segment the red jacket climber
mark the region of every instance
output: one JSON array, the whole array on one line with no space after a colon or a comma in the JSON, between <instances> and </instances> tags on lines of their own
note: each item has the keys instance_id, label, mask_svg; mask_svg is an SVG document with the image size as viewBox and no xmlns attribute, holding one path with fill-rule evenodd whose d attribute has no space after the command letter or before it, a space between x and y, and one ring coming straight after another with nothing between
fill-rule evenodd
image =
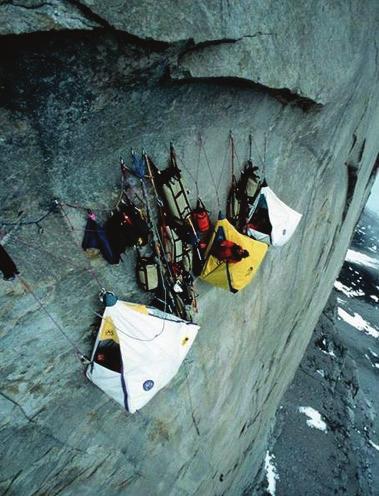
<instances>
[{"instance_id":1,"label":"red jacket climber","mask_svg":"<svg viewBox=\"0 0 379 496\"><path fill-rule=\"evenodd\" d=\"M212 250L212 254L221 261L232 263L236 263L249 256L249 252L237 244L232 241L228 240L223 240L215 244Z\"/></svg>"}]
</instances>

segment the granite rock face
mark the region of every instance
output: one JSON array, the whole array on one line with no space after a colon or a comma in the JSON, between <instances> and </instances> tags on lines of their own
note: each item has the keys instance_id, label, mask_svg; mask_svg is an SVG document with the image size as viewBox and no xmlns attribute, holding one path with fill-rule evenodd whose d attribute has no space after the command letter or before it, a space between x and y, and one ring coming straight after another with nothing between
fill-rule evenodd
<instances>
[{"instance_id":1,"label":"granite rock face","mask_svg":"<svg viewBox=\"0 0 379 496\"><path fill-rule=\"evenodd\" d=\"M340 268L352 232L367 195L378 150L378 114L377 5L366 1L361 9L368 14L356 21L356 3L335 5L335 12L304 10L315 34L314 43L305 43L301 33L305 22L289 1L281 12L283 26L293 24L292 41L285 46L267 38L260 50L246 35L269 32L280 24L264 4L239 3L221 16L211 2L202 16L195 3L147 2L131 2L90 2L62 2L62 8L78 8L88 23L99 24L102 28L47 31L32 20L24 30L37 32L0 37L1 222L36 219L57 199L94 208L102 219L117 199L119 183L118 156L128 157L129 148L145 148L161 168L166 164L169 140L174 141L183 164L183 174L195 202L195 180L198 176L200 194L215 220L219 208L224 208L231 173L227 158L229 129L235 133L240 166L247 157L248 133L254 132L253 158L265 171L268 182L281 199L304 216L290 244L270 251L255 281L236 296L198 282L200 332L188 358L173 382L139 413L130 417L84 378L80 362L40 305L44 307L85 354L91 351L100 286L116 291L121 298L132 301L149 301L137 288L134 279L135 254L130 250L120 266L108 266L101 258L89 259L79 249L85 218L83 211L68 207L42 220L43 233L35 226L3 226L5 247L14 258L26 283L0 281L1 329L1 456L8 461L2 465L0 488L8 494L121 495L226 495L249 494L262 462L275 411L296 370ZM262 84L243 84L234 66L223 74L213 69L221 56L236 58L228 49L243 45L242 72L254 61L258 71L247 78ZM315 42L326 34L342 38L341 44ZM185 79L174 80L174 73L188 64L192 65ZM223 41L213 47L193 46L197 43ZM206 151L199 154L199 133ZM316 74L315 63L326 65ZM2 13L9 2L0 4Z\"/></svg>"},{"instance_id":2,"label":"granite rock face","mask_svg":"<svg viewBox=\"0 0 379 496\"><path fill-rule=\"evenodd\" d=\"M72 29L84 30L97 28L98 23L82 14L80 10L71 2L64 2L57 0L52 0L48 2L37 0L0 0L0 35L13 34L21 34L30 32L41 31Z\"/></svg>"},{"instance_id":3,"label":"granite rock face","mask_svg":"<svg viewBox=\"0 0 379 496\"><path fill-rule=\"evenodd\" d=\"M360 264L358 259L347 257L325 308L315 329L302 361L291 384L284 395L277 413L277 420L269 445L269 450L277 475L275 494L281 496L300 494L310 494L314 496L335 495L353 496L357 495L372 496L378 494L379 474L376 468L379 463L378 441L379 437L379 398L377 394L379 359L379 343L374 330L379 328L378 312L379 282L378 266L379 262L379 216L365 208L356 227L350 248L350 252L371 258L371 265ZM364 333L339 316L342 309L350 315L358 314L368 323L372 331ZM309 417L299 410L303 405L318 413L325 425L309 425ZM254 495L267 496L267 480L260 489L257 483Z\"/></svg>"},{"instance_id":4,"label":"granite rock face","mask_svg":"<svg viewBox=\"0 0 379 496\"><path fill-rule=\"evenodd\" d=\"M229 40L200 44L190 48L179 58L178 65L173 71L174 76L181 78L195 77L202 78L237 78L266 86L270 88L287 89L292 93L312 100L321 104L332 101L345 91L347 86L354 78L361 65L366 63L361 54L365 49L367 37L372 34L358 30L357 25L364 25L369 14L368 4L362 6L357 3L336 5L332 2L293 2L290 6L285 2L266 2L267 11L255 26L251 26L238 36L230 36ZM243 17L249 20L249 15Z\"/></svg>"}]
</instances>

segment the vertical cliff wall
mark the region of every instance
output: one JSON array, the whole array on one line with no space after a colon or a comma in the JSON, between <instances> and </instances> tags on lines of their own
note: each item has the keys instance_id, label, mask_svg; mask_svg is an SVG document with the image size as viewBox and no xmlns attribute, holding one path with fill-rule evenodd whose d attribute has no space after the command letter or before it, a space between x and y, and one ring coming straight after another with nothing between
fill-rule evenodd
<instances>
[{"instance_id":1,"label":"vertical cliff wall","mask_svg":"<svg viewBox=\"0 0 379 496\"><path fill-rule=\"evenodd\" d=\"M225 159L229 129L233 129L241 162L247 158L247 139L250 131L257 142L252 154L258 165L264 160L267 180L281 199L304 215L291 243L280 249L271 249L254 283L236 296L198 282L200 332L186 362L173 382L137 415L129 416L84 378L80 362L31 294L19 282L0 282L1 348L1 458L7 461L2 465L0 486L4 494L27 495L59 494L156 495L228 495L249 494L264 457L266 442L277 406L300 361L339 270L353 230L367 194L378 149L378 2L304 2L295 7L292 2L208 2L159 2L74 1L41 3L21 1L0 2L0 115L1 171L0 200L2 221L36 218L55 199L108 209L118 195L118 156L127 154L130 147L145 148L162 168L166 162L168 141L173 140L184 163L183 175L195 198L194 178L199 170L200 195L215 217L219 208L215 189L223 206L231 174ZM84 221L82 213L70 208L66 212L75 229L72 233L60 212L44 220L42 233L34 226L4 227L4 243L37 297L83 351L89 353L92 344L93 310L101 309L97 299L99 287L89 273L86 257L78 248ZM147 301L134 284L134 254L131 250L122 265L109 266L99 258L89 261L103 286L132 301ZM207 169L204 154L198 170L198 133L203 139L212 172Z\"/></svg>"}]
</instances>

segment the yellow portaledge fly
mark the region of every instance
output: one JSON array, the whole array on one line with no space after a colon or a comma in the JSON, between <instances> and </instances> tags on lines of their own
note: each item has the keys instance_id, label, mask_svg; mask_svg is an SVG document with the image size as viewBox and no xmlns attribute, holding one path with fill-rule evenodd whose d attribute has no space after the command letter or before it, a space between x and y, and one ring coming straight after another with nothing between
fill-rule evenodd
<instances>
[{"instance_id":1,"label":"yellow portaledge fly","mask_svg":"<svg viewBox=\"0 0 379 496\"><path fill-rule=\"evenodd\" d=\"M233 292L237 292L249 284L256 274L266 254L268 248L267 244L252 239L240 233L232 226L228 220L225 219L217 221L206 254L206 261L200 277L208 283ZM232 241L249 252L249 256L236 263L231 263L220 261L212 253L212 245L220 234L224 239Z\"/></svg>"}]
</instances>

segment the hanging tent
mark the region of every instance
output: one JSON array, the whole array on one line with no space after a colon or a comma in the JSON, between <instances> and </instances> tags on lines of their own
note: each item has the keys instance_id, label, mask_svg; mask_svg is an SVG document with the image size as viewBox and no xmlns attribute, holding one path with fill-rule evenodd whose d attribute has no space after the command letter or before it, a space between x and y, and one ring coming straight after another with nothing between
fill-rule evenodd
<instances>
[{"instance_id":1,"label":"hanging tent","mask_svg":"<svg viewBox=\"0 0 379 496\"><path fill-rule=\"evenodd\" d=\"M217 220L217 222L206 252L206 261L200 277L205 281L213 285L235 292L239 291L249 284L256 274L266 254L268 247L266 244L252 239L238 232L227 219ZM228 240L237 244L242 248L249 252L249 256L236 263L231 263L220 261L217 257L212 254L212 246L220 239Z\"/></svg>"},{"instance_id":2,"label":"hanging tent","mask_svg":"<svg viewBox=\"0 0 379 496\"><path fill-rule=\"evenodd\" d=\"M159 391L167 385L176 374L196 338L199 326L183 320L154 308L118 300L112 294L113 298L104 298L107 305L104 311L101 324L94 348L90 364L87 369L87 377L97 386L131 413L135 412L147 404L155 395Z\"/></svg>"},{"instance_id":3,"label":"hanging tent","mask_svg":"<svg viewBox=\"0 0 379 496\"><path fill-rule=\"evenodd\" d=\"M296 229L302 215L289 207L279 199L271 189L264 183L254 204L250 211L249 218L246 227L246 234L253 238L275 246L281 246L289 241Z\"/></svg>"}]
</instances>

